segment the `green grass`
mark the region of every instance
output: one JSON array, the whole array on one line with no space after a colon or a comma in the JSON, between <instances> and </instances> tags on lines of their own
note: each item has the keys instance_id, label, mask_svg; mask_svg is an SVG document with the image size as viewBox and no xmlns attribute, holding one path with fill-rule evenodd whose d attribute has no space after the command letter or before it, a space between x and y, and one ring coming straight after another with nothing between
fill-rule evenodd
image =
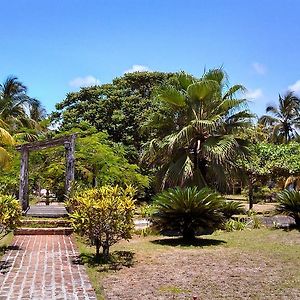
<instances>
[{"instance_id":1,"label":"green grass","mask_svg":"<svg viewBox=\"0 0 300 300\"><path fill-rule=\"evenodd\" d=\"M159 268L155 265L157 257L171 257L176 253L178 259L186 258L190 255L208 255L208 257L214 257L215 253L221 253L225 257L230 256L231 263L245 267L240 260L242 256L238 255L236 262L233 253L239 253L246 258L252 257L259 261L265 261L271 268L274 262L277 267L276 276L278 276L278 268L282 270L282 279L277 286L276 292L287 288L292 289L299 288L300 284L300 234L298 230L287 231L276 229L270 229L262 228L258 229L230 232L218 231L211 235L203 236L190 245L185 244L180 238L171 238L159 236L134 237L130 242L123 241L112 247L112 257L111 261L107 263L102 262L96 263L93 256L94 248L87 246L82 239L77 238L77 243L84 263L86 264L88 274L95 289L98 299L104 299L103 290L103 279L111 274L118 274L118 270L128 266L135 267L142 263L148 266L153 264L159 273ZM158 293L168 295L184 294L187 295L192 289L190 285L178 286L174 284L163 283L157 289ZM259 290L253 299L261 299L266 294L261 294ZM247 284L247 278L241 278L246 281L239 284ZM229 277L229 285L234 284ZM273 287L271 285L266 287L271 290ZM291 271L289 266L295 266ZM219 296L216 291L215 297ZM180 269L173 271L180 272ZM261 291L263 293L267 291Z\"/></svg>"},{"instance_id":2,"label":"green grass","mask_svg":"<svg viewBox=\"0 0 300 300\"><path fill-rule=\"evenodd\" d=\"M7 248L11 243L13 239L13 233L9 233L9 234L4 237L5 238L0 239L0 259L1 259L7 249Z\"/></svg>"}]
</instances>

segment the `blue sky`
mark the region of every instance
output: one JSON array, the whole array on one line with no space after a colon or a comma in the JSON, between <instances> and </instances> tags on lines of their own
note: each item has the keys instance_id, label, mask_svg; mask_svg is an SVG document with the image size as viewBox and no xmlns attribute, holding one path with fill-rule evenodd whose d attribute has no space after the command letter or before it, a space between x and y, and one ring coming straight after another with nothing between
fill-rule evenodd
<instances>
[{"instance_id":1,"label":"blue sky","mask_svg":"<svg viewBox=\"0 0 300 300\"><path fill-rule=\"evenodd\" d=\"M173 71L184 70L197 76L201 75L204 69L223 66L229 76L230 84L243 83L248 90L247 97L252 100L250 106L257 114L262 114L267 103L276 103L279 93L285 92L289 87L300 92L300 29L299 22L300 0L254 0L250 1L232 0L105 0L18 0L16 1L1 1L0 36L0 82L8 75L15 75L29 87L29 94L41 100L48 112L54 109L54 104L64 99L67 92L78 90L79 85L110 82L114 77L121 76L125 71L134 69L141 70Z\"/></svg>"}]
</instances>

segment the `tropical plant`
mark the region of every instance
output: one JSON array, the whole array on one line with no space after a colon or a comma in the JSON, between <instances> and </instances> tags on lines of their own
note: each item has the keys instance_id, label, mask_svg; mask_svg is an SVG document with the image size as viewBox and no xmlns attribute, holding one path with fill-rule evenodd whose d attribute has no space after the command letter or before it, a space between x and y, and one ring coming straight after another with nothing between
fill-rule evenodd
<instances>
[{"instance_id":1,"label":"tropical plant","mask_svg":"<svg viewBox=\"0 0 300 300\"><path fill-rule=\"evenodd\" d=\"M0 239L4 237L8 232L14 229L19 225L22 212L21 207L19 201L14 198L15 197L4 195L0 195Z\"/></svg>"},{"instance_id":2,"label":"tropical plant","mask_svg":"<svg viewBox=\"0 0 300 300\"><path fill-rule=\"evenodd\" d=\"M103 256L106 260L109 256L109 252L110 246L114 244L121 239L125 239L127 240L131 238L131 233L134 227L133 218L135 207L133 198L135 191L132 187L128 186L125 189L118 186L103 186L96 189L91 189L80 192L71 199L69 201L73 211L71 215L71 219L74 229L80 234L88 238L91 244L95 245L96 249L96 257L99 258L100 254L100 247L103 247Z\"/></svg>"},{"instance_id":3,"label":"tropical plant","mask_svg":"<svg viewBox=\"0 0 300 300\"><path fill-rule=\"evenodd\" d=\"M3 126L7 125L5 123L0 121L0 167L5 167L7 164L9 160L9 154L5 148L3 147L6 146L10 146L14 144L14 140L10 134L5 128L1 127L1 125Z\"/></svg>"},{"instance_id":4,"label":"tropical plant","mask_svg":"<svg viewBox=\"0 0 300 300\"><path fill-rule=\"evenodd\" d=\"M236 98L236 93L244 91L244 86L236 85L226 89L226 76L223 70L219 69L207 71L199 80L185 73L176 74L172 83L157 90L157 99L162 103L159 111L152 114L144 125L144 130L150 130L155 138L148 143L142 158L148 165L158 169L158 182L161 189L166 187L194 185L202 187L212 184L221 183L225 184L225 177L235 165L236 158L247 153L247 143L246 138L242 138L240 134L249 124L252 116L246 107L247 103L245 99Z\"/></svg>"},{"instance_id":5,"label":"tropical plant","mask_svg":"<svg viewBox=\"0 0 300 300\"><path fill-rule=\"evenodd\" d=\"M271 105L266 108L266 112L271 114L267 115L263 115L259 120L259 123L263 124L270 132L272 141L280 143L286 143L298 136L297 130L300 128L300 97L295 96L293 92L289 92L283 96L279 95L279 103L278 107L273 105Z\"/></svg>"},{"instance_id":6,"label":"tropical plant","mask_svg":"<svg viewBox=\"0 0 300 300\"><path fill-rule=\"evenodd\" d=\"M300 192L298 191L293 190L291 191L285 190L277 194L277 201L279 202L275 210L279 213L285 214L295 219L296 226L300 227Z\"/></svg>"},{"instance_id":7,"label":"tropical plant","mask_svg":"<svg viewBox=\"0 0 300 300\"><path fill-rule=\"evenodd\" d=\"M190 187L184 188L176 187L176 188L166 190L155 196L153 204L155 208L152 217L154 226L163 231L169 230L179 232L185 240L190 241L194 239L196 234L207 231L212 231L220 227L226 219L223 213L224 203L224 199L217 193L208 188L199 189L196 187Z\"/></svg>"},{"instance_id":8,"label":"tropical plant","mask_svg":"<svg viewBox=\"0 0 300 300\"><path fill-rule=\"evenodd\" d=\"M288 177L292 175L297 176L300 172L300 144L296 142L291 142L287 144L282 144L278 145L271 143L259 142L261 143L253 143L249 148L249 155L247 159L239 159L237 163L247 176L248 180L249 209L252 209L254 201L255 187L257 183L264 184L271 180L276 182L280 178Z\"/></svg>"},{"instance_id":9,"label":"tropical plant","mask_svg":"<svg viewBox=\"0 0 300 300\"><path fill-rule=\"evenodd\" d=\"M0 84L0 122L5 123L7 127L12 134L18 138L20 134L25 141L31 141L36 138L37 132L43 129L39 123L45 116L45 111L42 107L41 103L36 99L29 97L27 93L27 87L23 83L19 81L17 77L9 76L4 82L3 84ZM28 132L28 128L32 130L32 132Z\"/></svg>"},{"instance_id":10,"label":"tropical plant","mask_svg":"<svg viewBox=\"0 0 300 300\"><path fill-rule=\"evenodd\" d=\"M222 211L226 219L230 219L233 215L243 214L245 213L245 209L243 203L238 201L225 201L223 204Z\"/></svg>"},{"instance_id":11,"label":"tropical plant","mask_svg":"<svg viewBox=\"0 0 300 300\"><path fill-rule=\"evenodd\" d=\"M247 225L248 224L240 220L236 220L230 219L224 225L224 229L229 232L236 231L241 231L245 229Z\"/></svg>"}]
</instances>

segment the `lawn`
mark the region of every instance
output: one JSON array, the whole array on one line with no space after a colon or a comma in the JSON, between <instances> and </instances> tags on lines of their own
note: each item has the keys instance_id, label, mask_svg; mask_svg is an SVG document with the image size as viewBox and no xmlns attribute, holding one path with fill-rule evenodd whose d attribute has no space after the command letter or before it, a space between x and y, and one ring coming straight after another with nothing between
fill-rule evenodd
<instances>
[{"instance_id":1,"label":"lawn","mask_svg":"<svg viewBox=\"0 0 300 300\"><path fill-rule=\"evenodd\" d=\"M264 228L260 229L231 232L217 232L212 235L204 236L191 246L186 246L178 239L159 236L140 237L136 236L129 242L121 242L113 247L114 259L110 264L96 264L92 258L93 249L85 246L78 238L77 242L89 275L97 293L98 299L124 299L128 300L139 299L192 299L196 297L200 299L300 299L300 234L298 230L287 231Z\"/></svg>"}]
</instances>

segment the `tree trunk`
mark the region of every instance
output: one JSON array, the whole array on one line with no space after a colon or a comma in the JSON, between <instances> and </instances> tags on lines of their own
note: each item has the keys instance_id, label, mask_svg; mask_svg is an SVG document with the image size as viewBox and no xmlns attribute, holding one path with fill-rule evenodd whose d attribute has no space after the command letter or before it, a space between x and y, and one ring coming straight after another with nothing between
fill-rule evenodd
<instances>
[{"instance_id":1,"label":"tree trunk","mask_svg":"<svg viewBox=\"0 0 300 300\"><path fill-rule=\"evenodd\" d=\"M194 229L190 227L185 227L187 228L184 228L182 232L183 238L186 241L193 241L195 238L195 231Z\"/></svg>"},{"instance_id":2,"label":"tree trunk","mask_svg":"<svg viewBox=\"0 0 300 300\"><path fill-rule=\"evenodd\" d=\"M98 184L97 179L97 171L95 167L93 167L93 172L92 185L94 188L97 187Z\"/></svg>"},{"instance_id":3,"label":"tree trunk","mask_svg":"<svg viewBox=\"0 0 300 300\"><path fill-rule=\"evenodd\" d=\"M99 239L97 237L95 240L96 254L96 260L98 261L100 258L100 250L101 244Z\"/></svg>"},{"instance_id":4,"label":"tree trunk","mask_svg":"<svg viewBox=\"0 0 300 300\"><path fill-rule=\"evenodd\" d=\"M248 179L249 182L248 187L248 191L249 205L249 209L250 211L253 207L253 201L254 203L253 199L254 201L253 196L253 182L254 184L253 180L249 174Z\"/></svg>"},{"instance_id":5,"label":"tree trunk","mask_svg":"<svg viewBox=\"0 0 300 300\"><path fill-rule=\"evenodd\" d=\"M110 248L107 242L105 242L105 244L104 242L102 246L103 248L103 257L106 262L109 258L109 248Z\"/></svg>"}]
</instances>

